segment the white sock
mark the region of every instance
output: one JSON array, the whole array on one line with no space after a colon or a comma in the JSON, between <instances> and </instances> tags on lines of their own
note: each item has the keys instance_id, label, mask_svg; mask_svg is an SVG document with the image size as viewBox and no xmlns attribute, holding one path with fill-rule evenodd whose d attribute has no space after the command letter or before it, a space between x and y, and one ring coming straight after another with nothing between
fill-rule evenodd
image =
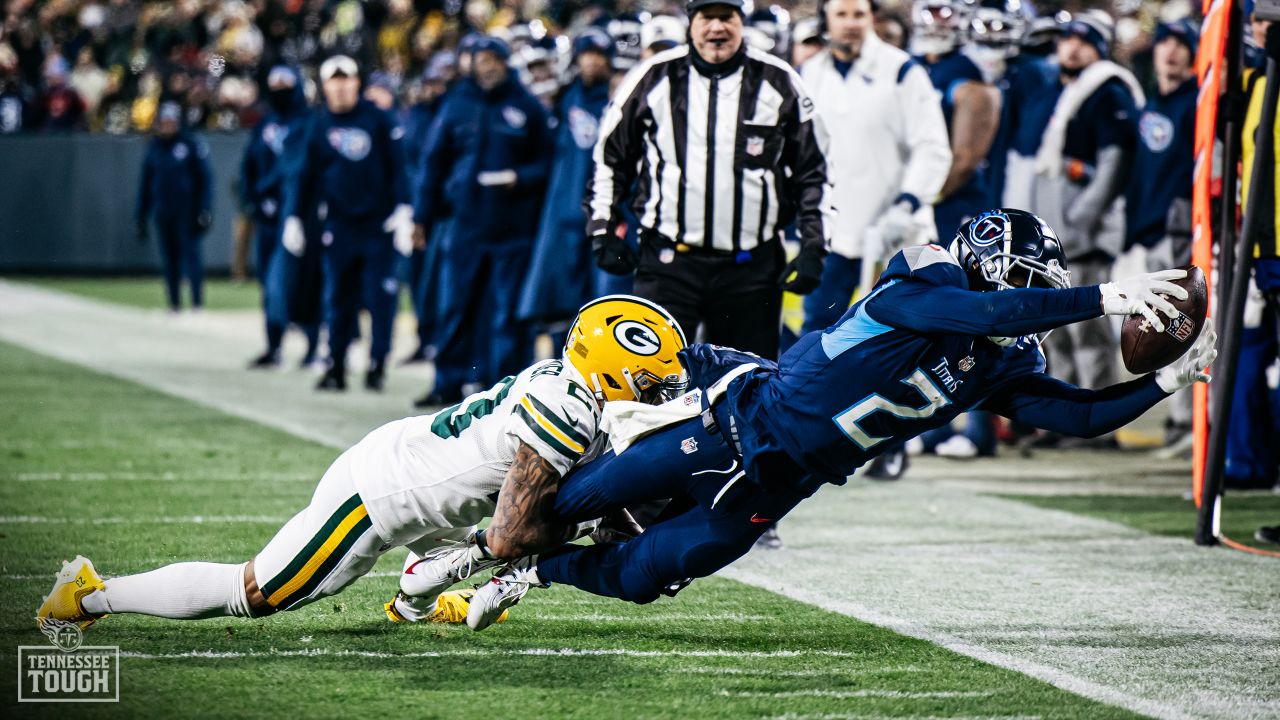
<instances>
[{"instance_id":1,"label":"white sock","mask_svg":"<svg viewBox=\"0 0 1280 720\"><path fill-rule=\"evenodd\" d=\"M185 562L169 565L146 573L109 579L104 582L105 589L91 593L82 600L84 610L93 613L135 613L174 619L199 619L230 616L248 617L250 613L243 580L245 564L225 564L202 562Z\"/></svg>"}]
</instances>

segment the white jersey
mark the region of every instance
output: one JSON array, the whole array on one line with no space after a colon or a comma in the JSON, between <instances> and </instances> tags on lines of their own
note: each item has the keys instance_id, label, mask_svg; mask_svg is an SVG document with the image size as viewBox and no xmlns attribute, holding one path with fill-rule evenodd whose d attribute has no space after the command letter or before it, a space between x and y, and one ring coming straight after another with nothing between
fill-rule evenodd
<instances>
[{"instance_id":1,"label":"white jersey","mask_svg":"<svg viewBox=\"0 0 1280 720\"><path fill-rule=\"evenodd\" d=\"M599 431L601 412L584 380L570 364L548 359L432 415L412 417L392 422L373 431L351 449L354 483L376 530L387 543L404 545L435 529L470 526L494 513L496 498L521 442L530 446L562 476L576 465L596 458L607 445L607 437Z\"/></svg>"},{"instance_id":2,"label":"white jersey","mask_svg":"<svg viewBox=\"0 0 1280 720\"><path fill-rule=\"evenodd\" d=\"M833 183L836 214L830 251L847 258L862 258L864 235L901 194L914 196L922 205L931 206L950 168L952 157L943 112L926 70L905 53L868 32L857 58L846 75L840 74L828 49L807 60L799 71L827 127L831 129L829 181Z\"/></svg>"}]
</instances>

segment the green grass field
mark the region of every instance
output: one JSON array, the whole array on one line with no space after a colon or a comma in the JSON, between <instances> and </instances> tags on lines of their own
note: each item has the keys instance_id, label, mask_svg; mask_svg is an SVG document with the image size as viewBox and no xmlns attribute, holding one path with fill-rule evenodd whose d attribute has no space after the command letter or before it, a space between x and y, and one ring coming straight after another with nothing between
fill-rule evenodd
<instances>
[{"instance_id":1,"label":"green grass field","mask_svg":"<svg viewBox=\"0 0 1280 720\"><path fill-rule=\"evenodd\" d=\"M135 307L160 310L167 307L163 284L159 277L131 277L109 278L73 277L24 277L16 279L92 299ZM261 296L257 282L234 282L224 278L212 278L205 281L205 309L214 311L227 310L253 310L261 307ZM184 283L182 294L184 306L189 305L190 297L188 289Z\"/></svg>"},{"instance_id":2,"label":"green grass field","mask_svg":"<svg viewBox=\"0 0 1280 720\"><path fill-rule=\"evenodd\" d=\"M336 598L265 620L224 619L182 623L135 616L108 617L89 630L85 642L122 648L121 705L16 705L15 674L3 672L6 716L384 717L453 717L474 713L504 717L976 717L1113 718L1133 715L951 651L723 578L700 581L675 598L640 607L559 588L530 595L508 622L478 634L460 626L400 626L387 623L380 606L394 590L399 558L394 552L375 572ZM0 343L0 495L3 499L0 536L4 549L2 603L3 662L14 668L16 646L46 644L31 619L61 560L85 553L107 576L141 571L176 560L240 561L252 555L286 517L302 506L336 451L131 384Z\"/></svg>"}]
</instances>

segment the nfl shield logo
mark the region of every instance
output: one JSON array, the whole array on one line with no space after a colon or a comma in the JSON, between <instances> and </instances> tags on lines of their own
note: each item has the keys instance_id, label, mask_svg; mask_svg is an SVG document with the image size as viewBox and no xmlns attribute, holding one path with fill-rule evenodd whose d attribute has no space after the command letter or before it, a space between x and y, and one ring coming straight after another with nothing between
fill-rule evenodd
<instances>
[{"instance_id":1,"label":"nfl shield logo","mask_svg":"<svg viewBox=\"0 0 1280 720\"><path fill-rule=\"evenodd\" d=\"M958 363L959 370L963 372L967 372L975 366L975 359L971 356L967 356Z\"/></svg>"},{"instance_id":2,"label":"nfl shield logo","mask_svg":"<svg viewBox=\"0 0 1280 720\"><path fill-rule=\"evenodd\" d=\"M697 443L695 439L691 437L682 441L681 446L683 453L687 455L696 452L698 449Z\"/></svg>"},{"instance_id":3,"label":"nfl shield logo","mask_svg":"<svg viewBox=\"0 0 1280 720\"><path fill-rule=\"evenodd\" d=\"M1193 331L1194 326L1189 317L1179 312L1179 316L1169 322L1166 332L1180 342L1186 342L1190 337Z\"/></svg>"},{"instance_id":4,"label":"nfl shield logo","mask_svg":"<svg viewBox=\"0 0 1280 720\"><path fill-rule=\"evenodd\" d=\"M763 137L753 136L747 138L745 150L746 154L753 157L758 157L762 155L764 150L764 141Z\"/></svg>"}]
</instances>

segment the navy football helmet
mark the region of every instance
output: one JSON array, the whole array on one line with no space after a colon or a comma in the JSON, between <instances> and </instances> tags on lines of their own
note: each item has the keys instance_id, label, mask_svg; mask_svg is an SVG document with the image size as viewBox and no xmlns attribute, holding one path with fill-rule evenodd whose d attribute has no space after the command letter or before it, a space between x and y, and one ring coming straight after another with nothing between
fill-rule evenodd
<instances>
[{"instance_id":1,"label":"navy football helmet","mask_svg":"<svg viewBox=\"0 0 1280 720\"><path fill-rule=\"evenodd\" d=\"M1003 208L982 213L961 227L947 248L965 270L972 289L990 291L1024 287L1065 288L1071 285L1066 259L1053 229L1041 218L1027 211Z\"/></svg>"}]
</instances>

